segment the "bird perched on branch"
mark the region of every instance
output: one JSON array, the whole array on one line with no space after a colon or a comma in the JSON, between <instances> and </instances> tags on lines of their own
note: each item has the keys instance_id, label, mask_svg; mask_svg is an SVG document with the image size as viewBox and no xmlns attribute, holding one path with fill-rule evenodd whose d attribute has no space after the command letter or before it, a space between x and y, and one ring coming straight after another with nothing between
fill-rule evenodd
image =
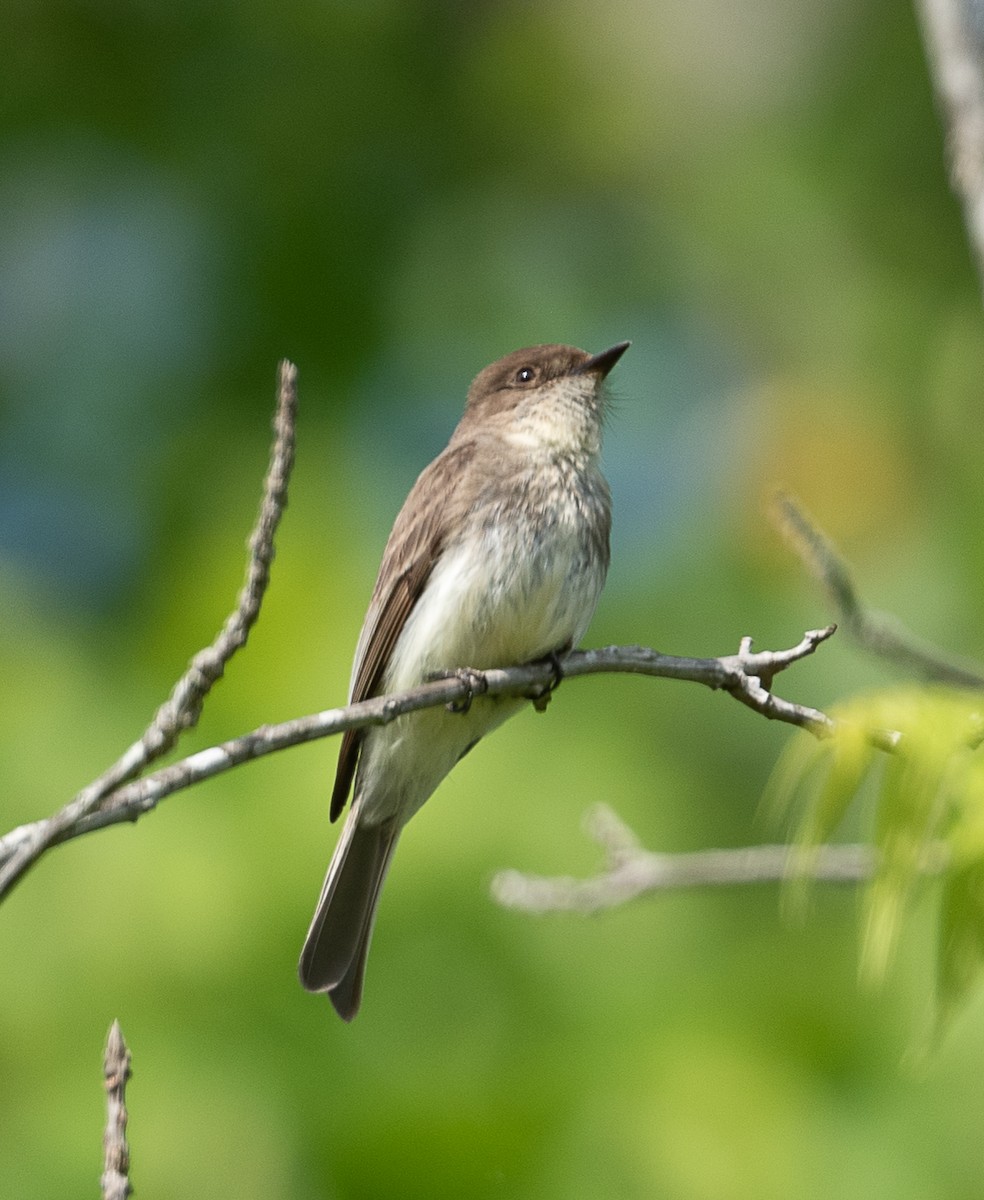
<instances>
[{"instance_id":1,"label":"bird perched on branch","mask_svg":"<svg viewBox=\"0 0 984 1200\"><path fill-rule=\"evenodd\" d=\"M397 518L387 544L355 654L349 701L408 690L437 675L553 659L559 680L561 659L585 633L604 583L609 560L610 492L598 464L606 404L605 379L630 344L624 341L596 355L565 345L543 345L516 351L485 368L472 383L463 416L444 451L420 475ZM382 884L402 829L460 759L483 737L524 706L523 698L476 696L453 712L436 707L402 715L387 725L347 731L343 736L331 804L332 821L339 816L354 785L354 800L333 856L300 959L299 976L306 990L327 993L340 1016L350 1021L359 1010L366 961Z\"/></svg>"}]
</instances>

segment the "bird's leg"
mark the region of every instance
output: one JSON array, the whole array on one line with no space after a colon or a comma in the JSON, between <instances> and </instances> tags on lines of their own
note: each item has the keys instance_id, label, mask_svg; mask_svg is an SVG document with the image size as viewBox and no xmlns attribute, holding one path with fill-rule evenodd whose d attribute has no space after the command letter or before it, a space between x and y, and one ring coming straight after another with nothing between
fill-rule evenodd
<instances>
[{"instance_id":1,"label":"bird's leg","mask_svg":"<svg viewBox=\"0 0 984 1200\"><path fill-rule=\"evenodd\" d=\"M553 678L530 696L534 709L539 713L545 712L554 692L564 677L562 659L572 648L571 642L566 645L549 653L540 661L549 662L553 670Z\"/></svg>"},{"instance_id":2,"label":"bird's leg","mask_svg":"<svg viewBox=\"0 0 984 1200\"><path fill-rule=\"evenodd\" d=\"M474 697L483 693L487 690L487 683L484 673L475 669L466 667L457 669L450 674L466 686L466 695L457 700L451 701L446 704L447 711L457 714L465 714L470 710Z\"/></svg>"}]
</instances>

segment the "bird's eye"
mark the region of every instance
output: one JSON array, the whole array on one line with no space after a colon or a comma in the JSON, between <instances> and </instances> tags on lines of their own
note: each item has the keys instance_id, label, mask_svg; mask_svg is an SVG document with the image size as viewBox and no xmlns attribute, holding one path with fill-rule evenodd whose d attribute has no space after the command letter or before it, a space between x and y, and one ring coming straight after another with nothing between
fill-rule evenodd
<instances>
[{"instance_id":1,"label":"bird's eye","mask_svg":"<svg viewBox=\"0 0 984 1200\"><path fill-rule=\"evenodd\" d=\"M515 377L517 383L526 384L533 382L536 377L536 372L534 368L529 366L524 366L517 371Z\"/></svg>"}]
</instances>

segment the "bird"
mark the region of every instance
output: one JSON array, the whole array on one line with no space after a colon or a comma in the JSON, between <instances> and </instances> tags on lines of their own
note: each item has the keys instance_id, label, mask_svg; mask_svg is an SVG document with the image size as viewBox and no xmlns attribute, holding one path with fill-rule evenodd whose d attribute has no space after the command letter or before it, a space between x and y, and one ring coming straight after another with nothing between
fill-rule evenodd
<instances>
[{"instance_id":1,"label":"bird","mask_svg":"<svg viewBox=\"0 0 984 1200\"><path fill-rule=\"evenodd\" d=\"M602 433L608 402L606 378L631 343L624 340L597 354L557 343L516 350L481 370L470 386L463 414L446 447L420 474L398 515L388 539L355 652L349 702L406 691L435 676L551 660L559 683L563 658L584 636L605 582L610 556L611 498L600 464ZM462 757L506 719L522 709L528 698L475 696L452 711L438 706L402 715L386 724L343 733L329 812L334 822L353 793L353 800L333 855L299 961L300 984L309 992L326 993L340 1018L350 1022L360 1009L367 958L382 886L403 828Z\"/></svg>"}]
</instances>

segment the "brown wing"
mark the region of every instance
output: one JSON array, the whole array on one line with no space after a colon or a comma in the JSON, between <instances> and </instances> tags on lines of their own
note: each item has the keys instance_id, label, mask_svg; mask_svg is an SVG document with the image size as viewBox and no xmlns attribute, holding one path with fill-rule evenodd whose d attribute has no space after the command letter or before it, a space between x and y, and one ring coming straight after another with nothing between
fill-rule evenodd
<instances>
[{"instance_id":1,"label":"brown wing","mask_svg":"<svg viewBox=\"0 0 984 1200\"><path fill-rule=\"evenodd\" d=\"M461 505L454 504L456 487L474 452L474 442L450 446L424 470L411 491L393 527L384 555L356 652L350 700L352 704L377 694L394 647L409 615L422 592L445 543L447 529ZM345 806L351 787L365 730L348 730L343 735L331 800L330 817L335 821Z\"/></svg>"}]
</instances>

